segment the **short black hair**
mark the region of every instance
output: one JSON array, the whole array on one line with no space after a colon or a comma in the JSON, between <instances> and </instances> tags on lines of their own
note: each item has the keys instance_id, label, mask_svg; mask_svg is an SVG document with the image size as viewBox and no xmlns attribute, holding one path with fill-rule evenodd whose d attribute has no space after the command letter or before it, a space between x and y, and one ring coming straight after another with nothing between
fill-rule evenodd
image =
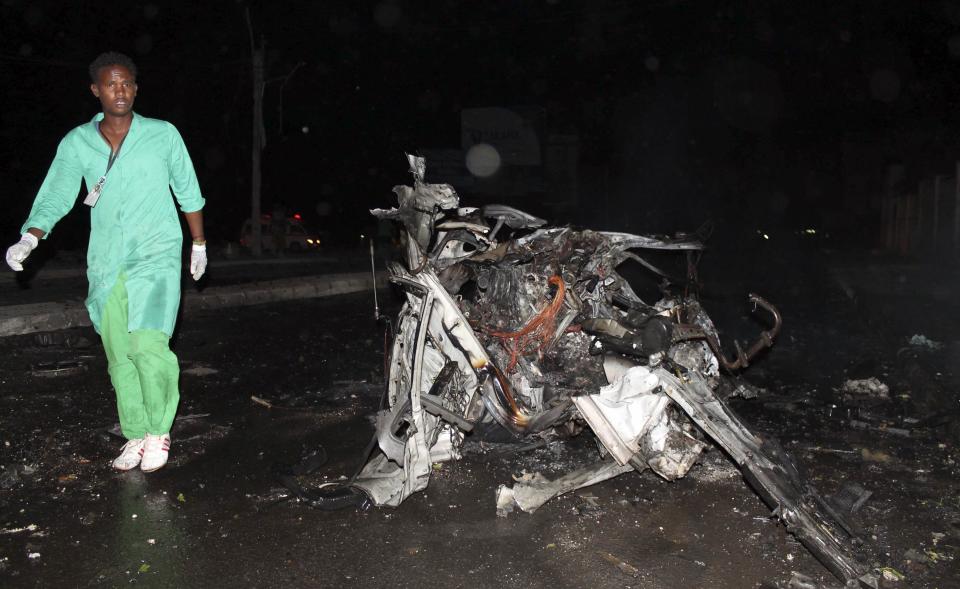
<instances>
[{"instance_id":1,"label":"short black hair","mask_svg":"<svg viewBox=\"0 0 960 589\"><path fill-rule=\"evenodd\" d=\"M99 54L89 66L89 74L92 82L96 83L98 79L98 73L101 68L116 65L122 66L128 69L135 79L137 76L137 67L131 58L124 54L118 52L111 51Z\"/></svg>"}]
</instances>

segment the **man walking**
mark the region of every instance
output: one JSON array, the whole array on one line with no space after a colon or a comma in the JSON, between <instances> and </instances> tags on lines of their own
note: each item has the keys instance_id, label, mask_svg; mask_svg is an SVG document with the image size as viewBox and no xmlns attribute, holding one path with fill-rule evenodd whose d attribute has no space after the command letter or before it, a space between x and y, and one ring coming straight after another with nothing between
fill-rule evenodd
<instances>
[{"instance_id":1,"label":"man walking","mask_svg":"<svg viewBox=\"0 0 960 589\"><path fill-rule=\"evenodd\" d=\"M138 116L132 109L137 92L136 67L130 57L112 51L100 55L90 64L91 90L103 109L90 122L74 128L60 142L53 162L37 195L19 241L5 252L8 266L21 272L23 261L64 215L72 209L81 177L89 188L84 203L90 207L91 231L87 253L89 289L86 304L93 325L102 339L115 392L122 433L129 440L111 466L125 472L138 466L147 473L166 465L170 444L170 432L179 400L179 364L169 347L180 300L182 233L170 189L184 214L193 239L190 270L195 281L203 275L207 264L202 212L204 202L190 157L178 131L169 122Z\"/></svg>"}]
</instances>

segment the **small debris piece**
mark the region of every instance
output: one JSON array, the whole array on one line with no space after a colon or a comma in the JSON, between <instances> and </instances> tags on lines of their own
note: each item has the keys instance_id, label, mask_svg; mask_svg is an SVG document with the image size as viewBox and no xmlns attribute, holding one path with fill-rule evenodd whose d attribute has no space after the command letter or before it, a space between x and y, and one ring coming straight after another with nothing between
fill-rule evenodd
<instances>
[{"instance_id":1,"label":"small debris piece","mask_svg":"<svg viewBox=\"0 0 960 589\"><path fill-rule=\"evenodd\" d=\"M604 560L617 567L622 572L631 576L636 576L640 573L639 569L608 552L599 551L598 553Z\"/></svg>"},{"instance_id":2,"label":"small debris piece","mask_svg":"<svg viewBox=\"0 0 960 589\"><path fill-rule=\"evenodd\" d=\"M847 380L842 387L843 392L851 394L862 395L866 395L876 397L888 398L890 390L888 386L875 377L866 379L854 380Z\"/></svg>"},{"instance_id":3,"label":"small debris piece","mask_svg":"<svg viewBox=\"0 0 960 589\"><path fill-rule=\"evenodd\" d=\"M185 503L186 501L184 494L182 492L177 494L177 501L181 503Z\"/></svg>"},{"instance_id":4,"label":"small debris piece","mask_svg":"<svg viewBox=\"0 0 960 589\"><path fill-rule=\"evenodd\" d=\"M861 448L861 457L866 461L873 462L890 462L892 459L890 455L880 450L875 451L865 448Z\"/></svg>"},{"instance_id":5,"label":"small debris piece","mask_svg":"<svg viewBox=\"0 0 960 589\"><path fill-rule=\"evenodd\" d=\"M25 532L35 532L39 527L35 524L31 524L24 527L18 528L4 529L0 529L0 534L13 534Z\"/></svg>"},{"instance_id":6,"label":"small debris piece","mask_svg":"<svg viewBox=\"0 0 960 589\"><path fill-rule=\"evenodd\" d=\"M29 552L27 555L28 559L35 560L40 558L41 554L38 552Z\"/></svg>"},{"instance_id":7,"label":"small debris piece","mask_svg":"<svg viewBox=\"0 0 960 589\"><path fill-rule=\"evenodd\" d=\"M271 410L274 406L271 402L254 395L251 395L251 400L255 403L263 406Z\"/></svg>"},{"instance_id":8,"label":"small debris piece","mask_svg":"<svg viewBox=\"0 0 960 589\"><path fill-rule=\"evenodd\" d=\"M142 563L138 570L138 573L143 574L149 572L150 568L151 568L149 564L144 563L143 565Z\"/></svg>"},{"instance_id":9,"label":"small debris piece","mask_svg":"<svg viewBox=\"0 0 960 589\"><path fill-rule=\"evenodd\" d=\"M17 485L20 481L20 474L15 464L11 466L4 468L3 472L0 475L0 489L5 490L10 489Z\"/></svg>"},{"instance_id":10,"label":"small debris piece","mask_svg":"<svg viewBox=\"0 0 960 589\"><path fill-rule=\"evenodd\" d=\"M934 351L941 349L944 345L942 343L934 341L921 334L914 334L909 340L909 345L916 347L925 348L929 350Z\"/></svg>"},{"instance_id":11,"label":"small debris piece","mask_svg":"<svg viewBox=\"0 0 960 589\"><path fill-rule=\"evenodd\" d=\"M863 421L851 419L849 423L852 428L864 430L871 430L898 436L903 437L911 437L911 430L901 428L885 426L886 425L875 426Z\"/></svg>"},{"instance_id":12,"label":"small debris piece","mask_svg":"<svg viewBox=\"0 0 960 589\"><path fill-rule=\"evenodd\" d=\"M203 365L198 365L181 371L181 374L196 376L201 377L213 375L219 373L219 370Z\"/></svg>"},{"instance_id":13,"label":"small debris piece","mask_svg":"<svg viewBox=\"0 0 960 589\"><path fill-rule=\"evenodd\" d=\"M942 561L950 561L954 560L953 556L931 549L927 549L924 553L927 558L930 562L935 563Z\"/></svg>"},{"instance_id":14,"label":"small debris piece","mask_svg":"<svg viewBox=\"0 0 960 589\"><path fill-rule=\"evenodd\" d=\"M900 581L905 579L904 575L895 569L891 567L883 567L879 569L884 579L890 581Z\"/></svg>"},{"instance_id":15,"label":"small debris piece","mask_svg":"<svg viewBox=\"0 0 960 589\"><path fill-rule=\"evenodd\" d=\"M31 366L31 375L39 377L58 377L72 375L86 371L87 367L84 363L78 360L66 360L62 361L46 362L36 364Z\"/></svg>"},{"instance_id":16,"label":"small debris piece","mask_svg":"<svg viewBox=\"0 0 960 589\"><path fill-rule=\"evenodd\" d=\"M744 399L753 399L758 397L760 393L764 393L767 391L761 387L759 387L745 383L740 383L731 394L731 396L738 396Z\"/></svg>"},{"instance_id":17,"label":"small debris piece","mask_svg":"<svg viewBox=\"0 0 960 589\"><path fill-rule=\"evenodd\" d=\"M857 512L872 495L872 491L867 490L857 483L848 482L835 494L827 498L833 507L845 513L852 514Z\"/></svg>"},{"instance_id":18,"label":"small debris piece","mask_svg":"<svg viewBox=\"0 0 960 589\"><path fill-rule=\"evenodd\" d=\"M811 446L807 447L797 448L805 452L817 452L833 454L858 454L859 452L855 450L847 450L841 449L827 448L819 446Z\"/></svg>"},{"instance_id":19,"label":"small debris piece","mask_svg":"<svg viewBox=\"0 0 960 589\"><path fill-rule=\"evenodd\" d=\"M579 496L582 502L575 507L577 513L581 516L597 516L603 512L603 509L597 504L597 497L593 496Z\"/></svg>"},{"instance_id":20,"label":"small debris piece","mask_svg":"<svg viewBox=\"0 0 960 589\"><path fill-rule=\"evenodd\" d=\"M791 577L787 585L788 589L820 589L820 586L811 578L796 571L792 571Z\"/></svg>"}]
</instances>

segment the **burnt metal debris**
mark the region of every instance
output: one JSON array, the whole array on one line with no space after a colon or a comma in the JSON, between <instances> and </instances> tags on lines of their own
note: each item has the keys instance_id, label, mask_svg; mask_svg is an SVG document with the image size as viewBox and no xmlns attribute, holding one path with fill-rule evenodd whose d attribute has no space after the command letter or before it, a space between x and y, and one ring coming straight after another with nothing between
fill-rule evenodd
<instances>
[{"instance_id":1,"label":"burnt metal debris","mask_svg":"<svg viewBox=\"0 0 960 589\"><path fill-rule=\"evenodd\" d=\"M683 477L710 443L722 448L778 519L837 577L851 585L876 586L875 577L853 552L856 530L844 515L801 478L791 459L772 438L755 435L729 408L722 392L742 389L731 384L730 374L746 368L764 348L772 346L782 324L778 310L758 295L749 295L749 302L769 315L770 325L746 350L737 346L731 360L723 352L716 328L694 295L665 293L657 302L643 301L616 269L627 260L635 260L662 279L667 275L636 253L645 250L672 251L692 257L704 248L697 235L669 238L546 226L546 221L506 206L462 207L452 186L424 182L425 160L408 155L415 185L394 187L400 206L371 211L378 218L402 225L406 262L389 264L390 279L404 291L406 299L395 320L386 391L388 406L377 415L376 451L352 482L377 505L394 506L429 484L433 463L460 458L465 436L476 428L497 424L518 437L548 436L558 428L570 433L589 427L602 444L597 463L552 480L536 473L497 490L497 511L532 511L555 496L632 471L651 470L668 481Z\"/></svg>"}]
</instances>

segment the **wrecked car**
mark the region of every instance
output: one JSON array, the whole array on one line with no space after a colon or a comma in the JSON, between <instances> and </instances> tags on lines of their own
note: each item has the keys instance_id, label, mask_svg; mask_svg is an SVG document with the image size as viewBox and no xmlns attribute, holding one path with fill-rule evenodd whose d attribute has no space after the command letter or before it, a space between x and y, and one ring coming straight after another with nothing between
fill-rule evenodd
<instances>
[{"instance_id":1,"label":"wrecked car","mask_svg":"<svg viewBox=\"0 0 960 589\"><path fill-rule=\"evenodd\" d=\"M398 207L371 211L376 218L394 221L403 228L405 262L389 264L390 280L402 290L406 299L395 319L386 390L387 406L377 416L375 452L351 483L378 506L395 506L429 484L433 463L459 459L466 435L494 425L518 437L545 436L561 427L569 434L589 429L600 442L597 463L551 480L537 474L500 487L496 492L497 512L533 511L555 496L629 472L649 470L670 481L684 476L711 443L722 448L778 519L841 581L876 586L872 576L851 550L855 529L802 479L790 458L772 438L754 435L724 401L734 390L729 375L746 368L763 349L772 346L782 323L777 309L757 294L747 300L766 315L768 326L749 347L725 355L715 326L694 295L681 287L676 295L667 287L659 301L643 301L616 269L627 260L635 260L661 280L667 275L641 256L642 251L675 252L692 260L704 247L697 235L669 238L546 226L546 221L507 206L462 207L452 186L425 182L425 160L408 155L414 186L396 186Z\"/></svg>"}]
</instances>

